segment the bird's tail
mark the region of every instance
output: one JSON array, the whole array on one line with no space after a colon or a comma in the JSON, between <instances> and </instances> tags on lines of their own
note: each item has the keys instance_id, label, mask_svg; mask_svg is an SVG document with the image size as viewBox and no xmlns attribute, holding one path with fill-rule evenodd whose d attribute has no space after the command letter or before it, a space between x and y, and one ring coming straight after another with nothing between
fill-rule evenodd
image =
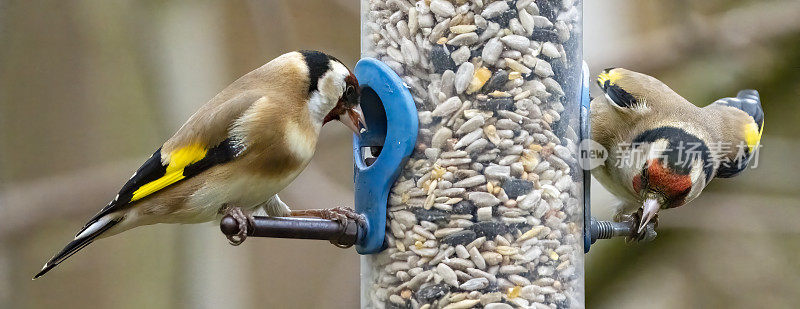
<instances>
[{"instance_id":1,"label":"bird's tail","mask_svg":"<svg viewBox=\"0 0 800 309\"><path fill-rule=\"evenodd\" d=\"M742 128L742 136L747 147L739 147L733 144L727 155L728 160L721 162L714 177L727 178L734 177L744 170L753 156L753 152L758 149L763 131L764 119L764 113L759 95L756 90L742 90L734 97L723 98L716 101L709 106L723 106L732 107L745 112L750 117L752 121L746 120Z\"/></svg>"},{"instance_id":2,"label":"bird's tail","mask_svg":"<svg viewBox=\"0 0 800 309\"><path fill-rule=\"evenodd\" d=\"M34 280L42 276L68 258L91 243L102 234L123 220L123 218L113 218L109 216L105 216L96 221L86 225L76 236L75 239L68 244L58 253L45 264L41 270L33 278Z\"/></svg>"},{"instance_id":3,"label":"bird's tail","mask_svg":"<svg viewBox=\"0 0 800 309\"><path fill-rule=\"evenodd\" d=\"M756 90L749 89L747 90L742 90L737 93L737 97L730 97L719 99L712 104L716 104L733 107L743 111L752 117L758 128L760 130L764 122L764 113L759 94Z\"/></svg>"}]
</instances>

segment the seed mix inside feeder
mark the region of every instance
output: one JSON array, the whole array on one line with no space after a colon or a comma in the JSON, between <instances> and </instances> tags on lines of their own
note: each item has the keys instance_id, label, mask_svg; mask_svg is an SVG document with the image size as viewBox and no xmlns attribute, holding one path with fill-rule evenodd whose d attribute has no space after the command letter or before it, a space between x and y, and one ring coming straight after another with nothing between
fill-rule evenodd
<instances>
[{"instance_id":1,"label":"seed mix inside feeder","mask_svg":"<svg viewBox=\"0 0 800 309\"><path fill-rule=\"evenodd\" d=\"M395 184L389 197L387 231L388 250L364 258L366 272L362 280L362 304L371 308L444 308L583 307L582 171L576 163L581 53L581 6L577 1L493 1L443 0L421 1L391 0L364 0L362 56L380 59L397 73L409 88L418 109L419 131L416 148Z\"/></svg>"}]
</instances>

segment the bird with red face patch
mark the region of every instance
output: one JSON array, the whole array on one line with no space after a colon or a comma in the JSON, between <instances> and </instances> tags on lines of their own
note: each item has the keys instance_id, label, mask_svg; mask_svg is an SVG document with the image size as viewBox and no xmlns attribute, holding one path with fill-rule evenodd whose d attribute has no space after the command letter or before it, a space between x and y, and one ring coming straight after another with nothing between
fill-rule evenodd
<instances>
[{"instance_id":1,"label":"bird with red face patch","mask_svg":"<svg viewBox=\"0 0 800 309\"><path fill-rule=\"evenodd\" d=\"M358 135L365 124L359 105L359 84L352 72L338 59L318 51L298 51L282 55L239 78L206 103L136 171L111 202L90 219L71 241L47 263L34 278L38 278L95 240L114 235L138 226L159 223L197 223L218 220L228 213L240 222L239 233L228 238L235 246L244 241L251 215L257 211L272 216L313 216L342 221L348 218L363 224L364 218L348 208L291 211L277 194L298 176L313 157L322 125L337 119Z\"/></svg>"},{"instance_id":2,"label":"bird with red face patch","mask_svg":"<svg viewBox=\"0 0 800 309\"><path fill-rule=\"evenodd\" d=\"M631 218L638 223L636 240L645 238L645 230L649 222L653 227L657 222L657 214L660 210L680 207L698 197L707 184L715 177L726 178L735 176L742 172L759 148L764 122L764 115L758 92L754 90L742 90L736 97L722 98L702 108L695 106L660 81L650 76L621 68L605 69L598 77L597 83L604 94L590 101L592 138L603 146L609 152L604 164L593 169L592 173L605 188L622 201L616 210L615 222Z\"/></svg>"}]
</instances>

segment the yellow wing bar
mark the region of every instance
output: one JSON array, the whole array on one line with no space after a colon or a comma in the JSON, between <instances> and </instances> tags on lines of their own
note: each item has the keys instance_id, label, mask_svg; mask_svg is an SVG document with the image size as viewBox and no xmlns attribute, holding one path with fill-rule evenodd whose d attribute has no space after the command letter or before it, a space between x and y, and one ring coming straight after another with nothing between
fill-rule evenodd
<instances>
[{"instance_id":1,"label":"yellow wing bar","mask_svg":"<svg viewBox=\"0 0 800 309\"><path fill-rule=\"evenodd\" d=\"M143 185L133 192L131 202L134 202L160 190L185 178L183 171L185 167L202 159L207 155L208 149L200 144L192 144L173 151L169 155L169 163L166 168L166 172L162 177Z\"/></svg>"},{"instance_id":2,"label":"yellow wing bar","mask_svg":"<svg viewBox=\"0 0 800 309\"><path fill-rule=\"evenodd\" d=\"M604 71L598 75L597 81L599 85L604 85L606 81L610 81L608 82L613 85L621 76L622 75L618 72L614 72L616 71L612 69L610 70Z\"/></svg>"}]
</instances>

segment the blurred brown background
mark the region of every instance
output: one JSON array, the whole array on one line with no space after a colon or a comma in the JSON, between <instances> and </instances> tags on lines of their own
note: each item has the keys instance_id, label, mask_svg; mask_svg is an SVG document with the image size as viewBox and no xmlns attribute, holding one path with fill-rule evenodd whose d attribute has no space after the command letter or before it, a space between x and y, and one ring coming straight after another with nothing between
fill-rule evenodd
<instances>
[{"instance_id":1,"label":"blurred brown background","mask_svg":"<svg viewBox=\"0 0 800 309\"><path fill-rule=\"evenodd\" d=\"M359 57L359 3L354 0L300 1L22 1L0 0L0 308L352 308L358 306L359 261L354 250L340 250L324 242L252 239L239 247L230 247L215 225L143 227L93 244L41 280L31 281L31 276L111 197L134 169L198 107L234 79L286 51L301 49L323 49L352 66ZM585 7L584 54L594 74L605 67L621 66L655 75L699 106L747 87L760 90L767 120L759 166L734 179L713 181L702 197L685 208L663 214L657 242L626 246L620 239L597 243L586 257L587 306L607 308L760 307L794 307L800 300L800 165L795 158L800 149L797 126L800 115L800 1L654 1L589 1ZM350 138L344 126L326 125L314 163L280 196L295 209L352 205ZM593 196L594 214L606 219L611 198L596 183Z\"/></svg>"}]
</instances>

